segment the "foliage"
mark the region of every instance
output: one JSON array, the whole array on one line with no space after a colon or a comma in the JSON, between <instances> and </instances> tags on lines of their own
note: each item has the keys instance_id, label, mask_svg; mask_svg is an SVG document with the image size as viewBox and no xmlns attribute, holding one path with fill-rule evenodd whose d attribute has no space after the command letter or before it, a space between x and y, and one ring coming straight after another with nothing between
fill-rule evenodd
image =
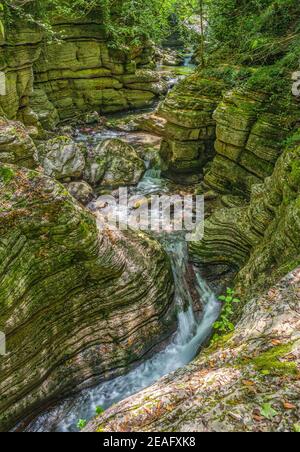
<instances>
[{"instance_id":1,"label":"foliage","mask_svg":"<svg viewBox=\"0 0 300 452\"><path fill-rule=\"evenodd\" d=\"M242 62L253 64L265 64L274 62L277 56L284 52L289 45L296 39L299 31L299 19L300 5L298 0L206 0L207 9L207 13L209 17L209 39L215 47L221 47L223 51L230 53L234 52Z\"/></svg>"},{"instance_id":2,"label":"foliage","mask_svg":"<svg viewBox=\"0 0 300 452\"><path fill-rule=\"evenodd\" d=\"M222 335L230 333L234 330L234 325L231 321L232 315L234 314L233 305L237 303L240 303L240 299L236 298L232 289L227 288L226 295L219 296L219 300L223 303L223 306L219 320L215 322L213 326L216 331L216 333L213 338L213 343L218 341Z\"/></svg>"},{"instance_id":3,"label":"foliage","mask_svg":"<svg viewBox=\"0 0 300 452\"><path fill-rule=\"evenodd\" d=\"M85 428L87 424L87 420L83 419L79 419L77 423L77 428L81 430Z\"/></svg>"},{"instance_id":4,"label":"foliage","mask_svg":"<svg viewBox=\"0 0 300 452\"><path fill-rule=\"evenodd\" d=\"M14 175L14 171L11 168L5 167L0 166L0 183L3 182L4 184L8 184L13 178L15 174Z\"/></svg>"}]
</instances>

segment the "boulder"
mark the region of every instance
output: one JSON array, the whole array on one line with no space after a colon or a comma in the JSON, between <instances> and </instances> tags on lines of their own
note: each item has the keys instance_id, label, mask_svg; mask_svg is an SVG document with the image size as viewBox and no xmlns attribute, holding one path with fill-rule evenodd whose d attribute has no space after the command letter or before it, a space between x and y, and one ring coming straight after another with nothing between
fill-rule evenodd
<instances>
[{"instance_id":1,"label":"boulder","mask_svg":"<svg viewBox=\"0 0 300 452\"><path fill-rule=\"evenodd\" d=\"M135 185L138 183L146 169L143 161L138 155L133 147L119 139L109 139L101 143L88 158L87 167L85 173L85 179L95 187L99 186L103 187L116 188L120 186L128 186Z\"/></svg>"},{"instance_id":2,"label":"boulder","mask_svg":"<svg viewBox=\"0 0 300 452\"><path fill-rule=\"evenodd\" d=\"M74 142L70 137L62 136L49 140L38 147L37 157L44 170L46 175L55 178L59 180L72 179L76 178L77 179L82 177L85 166L85 155L84 157L85 147Z\"/></svg>"}]
</instances>

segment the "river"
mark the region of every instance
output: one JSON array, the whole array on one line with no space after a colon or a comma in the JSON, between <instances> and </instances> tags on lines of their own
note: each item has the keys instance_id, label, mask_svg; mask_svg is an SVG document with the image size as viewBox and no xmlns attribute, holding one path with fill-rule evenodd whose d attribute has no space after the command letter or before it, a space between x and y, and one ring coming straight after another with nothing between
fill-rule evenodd
<instances>
[{"instance_id":1,"label":"river","mask_svg":"<svg viewBox=\"0 0 300 452\"><path fill-rule=\"evenodd\" d=\"M214 295L195 269L189 263L188 247L185 238L185 231L182 232L163 232L154 234L156 239L160 241L171 259L175 285L175 307L178 318L178 326L176 332L164 348L126 374L100 384L94 388L85 390L79 394L65 400L60 404L41 415L32 424L27 427L26 431L50 431L67 432L78 431L78 419L88 420L95 416L97 407L105 410L114 404L147 387L155 382L163 376L189 363L196 355L202 345L211 333L212 326L219 314L220 306ZM139 184L133 190L133 195L145 197L155 194L175 194L182 188L163 178L157 160L154 163L146 157L147 170ZM141 145L141 139L147 139L148 135L108 128L96 133L91 137L89 132L78 132L77 141L85 141L90 140L94 145L108 138L120 138L132 144ZM100 208L96 200L88 206L96 213ZM186 58L186 65L190 65L190 59ZM170 87L174 83L175 77L171 79ZM191 285L191 273L194 279Z\"/></svg>"}]
</instances>

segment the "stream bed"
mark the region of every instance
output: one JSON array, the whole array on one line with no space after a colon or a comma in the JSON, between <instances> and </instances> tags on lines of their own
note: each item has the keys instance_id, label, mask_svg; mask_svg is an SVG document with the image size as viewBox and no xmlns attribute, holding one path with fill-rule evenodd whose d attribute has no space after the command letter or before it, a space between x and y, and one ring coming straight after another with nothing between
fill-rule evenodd
<instances>
[{"instance_id":1,"label":"stream bed","mask_svg":"<svg viewBox=\"0 0 300 452\"><path fill-rule=\"evenodd\" d=\"M42 414L27 427L25 431L44 432L67 432L78 431L78 419L90 420L95 414L98 407L105 410L114 404L149 386L165 375L170 373L187 364L195 357L201 346L207 339L211 333L213 324L219 315L220 305L216 298L202 279L196 269L189 264L188 245L185 238L187 231L177 232L165 232L150 232L162 245L170 258L173 271L175 286L175 296L174 307L177 313L177 330L163 349L144 361L126 374L100 384L93 388L84 390L80 393L65 400L53 408ZM159 147L159 138L146 133L127 131L105 127L103 130L93 132L89 130L77 131L76 140L80 142L90 142L93 146L108 138L119 138L138 148L145 144ZM145 157L147 170L137 187L132 188L132 195L146 197L153 195L174 194L180 193L183 188L162 177L159 165ZM88 207L96 214L102 209L101 204L94 200ZM127 114L127 120L134 116ZM193 280L191 285L191 273Z\"/></svg>"}]
</instances>

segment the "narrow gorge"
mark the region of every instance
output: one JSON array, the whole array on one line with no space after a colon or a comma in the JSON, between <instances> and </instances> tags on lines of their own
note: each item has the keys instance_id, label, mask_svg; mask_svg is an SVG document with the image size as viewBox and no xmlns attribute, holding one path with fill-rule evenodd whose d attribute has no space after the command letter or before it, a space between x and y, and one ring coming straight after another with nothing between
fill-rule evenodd
<instances>
[{"instance_id":1,"label":"narrow gorge","mask_svg":"<svg viewBox=\"0 0 300 452\"><path fill-rule=\"evenodd\" d=\"M300 8L298 0L225 1L219 0L185 2L169 0L136 2L134 9L128 0L109 5L103 0L55 3L32 1L0 1L0 432L300 432L300 68ZM187 203L193 227L176 216ZM147 212L147 227L135 227ZM115 228L106 221L110 217L119 218ZM201 219L197 217L200 201L204 203ZM172 199L168 207L153 203ZM171 220L165 225L164 214ZM122 204L125 191L127 205Z\"/></svg>"}]
</instances>

